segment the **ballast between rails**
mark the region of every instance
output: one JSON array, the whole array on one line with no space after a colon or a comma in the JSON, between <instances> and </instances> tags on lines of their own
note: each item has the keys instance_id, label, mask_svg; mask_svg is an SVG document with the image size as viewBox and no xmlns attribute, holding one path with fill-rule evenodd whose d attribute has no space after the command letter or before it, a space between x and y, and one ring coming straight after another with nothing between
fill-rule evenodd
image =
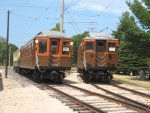
<instances>
[{"instance_id":1,"label":"ballast between rails","mask_svg":"<svg viewBox=\"0 0 150 113\"><path fill-rule=\"evenodd\" d=\"M150 98L150 95L148 94L147 94L137 91L127 88L113 84L113 86L118 88L126 90L134 93L138 95L140 95L144 97Z\"/></svg>"},{"instance_id":2,"label":"ballast between rails","mask_svg":"<svg viewBox=\"0 0 150 113\"><path fill-rule=\"evenodd\" d=\"M96 87L96 88L104 91L108 93L109 94L113 95L118 98L126 101L134 103L136 105L141 106L150 110L150 106L143 104L134 100L128 98L120 95L112 92L103 88L100 87L94 84L90 84L95 87Z\"/></svg>"},{"instance_id":3,"label":"ballast between rails","mask_svg":"<svg viewBox=\"0 0 150 113\"><path fill-rule=\"evenodd\" d=\"M77 99L78 98L74 98L74 97L67 94L61 91L56 89L56 88L51 87L48 85L43 83L42 85L46 87L55 91L61 95L66 97L67 98L68 98L73 101L74 101L78 104L81 105L91 111L95 113L107 113L103 111L102 110L98 109L97 108L90 105L82 101Z\"/></svg>"},{"instance_id":4,"label":"ballast between rails","mask_svg":"<svg viewBox=\"0 0 150 113\"><path fill-rule=\"evenodd\" d=\"M69 84L63 83L68 86L82 91L90 94L93 95L103 98L107 99L108 100L112 101L116 103L121 104L127 107L137 111L140 111L140 113L150 113L150 109L146 108L142 106L140 106L134 103L130 103L126 101L122 100L120 100L110 97L104 95L94 92L84 89L77 87Z\"/></svg>"}]
</instances>

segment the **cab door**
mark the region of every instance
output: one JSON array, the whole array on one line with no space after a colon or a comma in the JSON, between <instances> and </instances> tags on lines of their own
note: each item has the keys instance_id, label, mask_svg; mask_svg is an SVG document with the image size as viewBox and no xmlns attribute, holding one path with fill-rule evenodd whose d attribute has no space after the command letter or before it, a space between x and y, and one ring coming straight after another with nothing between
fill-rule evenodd
<instances>
[{"instance_id":1,"label":"cab door","mask_svg":"<svg viewBox=\"0 0 150 113\"><path fill-rule=\"evenodd\" d=\"M60 46L61 50L61 57L62 55L61 60L61 67L71 67L72 65L72 40L70 39L62 39L61 42L61 48Z\"/></svg>"},{"instance_id":2,"label":"cab door","mask_svg":"<svg viewBox=\"0 0 150 113\"><path fill-rule=\"evenodd\" d=\"M96 65L102 67L106 67L107 65L107 53L106 50L107 52L106 47L106 40L96 40Z\"/></svg>"},{"instance_id":3,"label":"cab door","mask_svg":"<svg viewBox=\"0 0 150 113\"><path fill-rule=\"evenodd\" d=\"M58 39L50 39L50 55L56 57L58 57L60 52L59 53L60 40Z\"/></svg>"},{"instance_id":4,"label":"cab door","mask_svg":"<svg viewBox=\"0 0 150 113\"><path fill-rule=\"evenodd\" d=\"M109 66L112 70L113 69L117 68L118 60L118 49L117 51L118 47L117 46L118 42L114 40L110 41L112 40L108 40L107 43L108 57L108 68Z\"/></svg>"},{"instance_id":5,"label":"cab door","mask_svg":"<svg viewBox=\"0 0 150 113\"><path fill-rule=\"evenodd\" d=\"M35 41L35 55L36 59L35 57L36 63L36 65L43 66L48 66L49 52L49 40L46 38L36 38Z\"/></svg>"},{"instance_id":6,"label":"cab door","mask_svg":"<svg viewBox=\"0 0 150 113\"><path fill-rule=\"evenodd\" d=\"M86 40L85 42L84 40L85 46L85 50L83 52L83 57L82 55L83 59L83 62L84 68L88 68L86 69L90 68L95 67L95 40Z\"/></svg>"},{"instance_id":7,"label":"cab door","mask_svg":"<svg viewBox=\"0 0 150 113\"><path fill-rule=\"evenodd\" d=\"M60 39L55 39L51 38L50 41L50 52L49 57L50 55L49 61L51 66L59 66L60 64L60 58L61 60L60 51Z\"/></svg>"}]
</instances>

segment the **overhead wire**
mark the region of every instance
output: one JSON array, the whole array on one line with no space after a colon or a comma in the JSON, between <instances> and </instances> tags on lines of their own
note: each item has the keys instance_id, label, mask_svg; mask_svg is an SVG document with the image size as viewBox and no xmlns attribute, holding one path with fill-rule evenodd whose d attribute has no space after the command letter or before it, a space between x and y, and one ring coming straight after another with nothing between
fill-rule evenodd
<instances>
[{"instance_id":1,"label":"overhead wire","mask_svg":"<svg viewBox=\"0 0 150 113\"><path fill-rule=\"evenodd\" d=\"M47 17L43 18L39 17L39 18L31 16L28 16L16 13L12 12L12 14L22 17L34 20L38 21L36 20L46 20L57 19L59 18L51 18Z\"/></svg>"},{"instance_id":2,"label":"overhead wire","mask_svg":"<svg viewBox=\"0 0 150 113\"><path fill-rule=\"evenodd\" d=\"M7 6L16 7L21 7L34 8L44 8L44 7L32 5L20 5L10 4L12 5L6 4L0 4L0 7L9 7Z\"/></svg>"},{"instance_id":3,"label":"overhead wire","mask_svg":"<svg viewBox=\"0 0 150 113\"><path fill-rule=\"evenodd\" d=\"M72 26L77 33L78 31L78 29L73 25L75 24L71 23L69 24L72 25ZM69 22L70 20L69 18L66 14L66 12L65 14L67 18Z\"/></svg>"},{"instance_id":4,"label":"overhead wire","mask_svg":"<svg viewBox=\"0 0 150 113\"><path fill-rule=\"evenodd\" d=\"M78 30L80 32L81 32L80 28L78 26L75 22L73 18L69 12L70 11L66 10L67 14L71 17L70 18Z\"/></svg>"},{"instance_id":5,"label":"overhead wire","mask_svg":"<svg viewBox=\"0 0 150 113\"><path fill-rule=\"evenodd\" d=\"M92 24L96 24L98 22L84 22L80 21L77 21L73 22L63 22L66 23L72 23L83 24L81 23L85 24L89 24L87 23Z\"/></svg>"},{"instance_id":6,"label":"overhead wire","mask_svg":"<svg viewBox=\"0 0 150 113\"><path fill-rule=\"evenodd\" d=\"M68 6L74 2L75 1L77 0L73 0L67 4L65 5Z\"/></svg>"},{"instance_id":7,"label":"overhead wire","mask_svg":"<svg viewBox=\"0 0 150 113\"><path fill-rule=\"evenodd\" d=\"M59 1L61 0L57 0L57 3L55 4L57 4L55 12L56 12L55 18L56 18L57 18L57 14L59 7ZM59 23L57 22L59 18L54 20L54 23Z\"/></svg>"},{"instance_id":8,"label":"overhead wire","mask_svg":"<svg viewBox=\"0 0 150 113\"><path fill-rule=\"evenodd\" d=\"M68 9L77 4L80 0L75 0L77 1L73 0L70 2L70 3L65 6L64 11ZM75 1L74 3L72 2Z\"/></svg>"},{"instance_id":9,"label":"overhead wire","mask_svg":"<svg viewBox=\"0 0 150 113\"><path fill-rule=\"evenodd\" d=\"M67 4L64 9L65 13L66 11L70 17L72 21L73 22L66 22L64 23L69 23L73 24L78 31L81 32L80 28L78 27L77 23L87 23L94 24L92 23L97 24L97 22L75 22L73 18L69 12L68 9L69 9L78 3L80 0L73 0Z\"/></svg>"},{"instance_id":10,"label":"overhead wire","mask_svg":"<svg viewBox=\"0 0 150 113\"><path fill-rule=\"evenodd\" d=\"M44 11L43 11L36 17L34 21L30 23L30 24L23 34L24 37L28 32L34 25L37 19L38 18L42 16L48 9L51 4L52 4L56 1L54 0L50 3L50 5L49 4L48 7L45 8Z\"/></svg>"}]
</instances>

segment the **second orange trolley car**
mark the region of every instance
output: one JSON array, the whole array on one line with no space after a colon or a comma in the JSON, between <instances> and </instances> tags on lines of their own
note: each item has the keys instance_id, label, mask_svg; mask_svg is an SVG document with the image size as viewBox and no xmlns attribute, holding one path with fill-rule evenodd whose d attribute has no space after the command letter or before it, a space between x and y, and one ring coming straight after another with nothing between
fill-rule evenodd
<instances>
[{"instance_id":1,"label":"second orange trolley car","mask_svg":"<svg viewBox=\"0 0 150 113\"><path fill-rule=\"evenodd\" d=\"M100 81L109 83L112 78L112 76L110 72L116 69L117 69L118 59L118 40L112 37L111 35L102 33L94 33L89 36L83 39L81 44L78 49L77 67L79 73L81 73L82 77L87 81L92 81L90 80L95 79L100 80Z\"/></svg>"}]
</instances>

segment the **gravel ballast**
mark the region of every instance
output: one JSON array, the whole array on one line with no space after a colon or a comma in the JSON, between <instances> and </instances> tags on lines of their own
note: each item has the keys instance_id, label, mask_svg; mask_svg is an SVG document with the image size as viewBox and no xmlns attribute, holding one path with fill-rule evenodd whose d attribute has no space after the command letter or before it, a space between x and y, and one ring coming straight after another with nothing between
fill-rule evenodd
<instances>
[{"instance_id":1,"label":"gravel ballast","mask_svg":"<svg viewBox=\"0 0 150 113\"><path fill-rule=\"evenodd\" d=\"M0 89L0 112L3 113L78 113L76 112L75 112L67 106L58 100L54 98L50 97L48 93L36 87L34 82L28 79L23 76L19 75L11 70L9 70L8 77L9 78L5 78L4 73L4 69L0 69L0 73L2 74L1 79L2 79L1 82L2 83L0 87L3 87L1 91Z\"/></svg>"}]
</instances>

